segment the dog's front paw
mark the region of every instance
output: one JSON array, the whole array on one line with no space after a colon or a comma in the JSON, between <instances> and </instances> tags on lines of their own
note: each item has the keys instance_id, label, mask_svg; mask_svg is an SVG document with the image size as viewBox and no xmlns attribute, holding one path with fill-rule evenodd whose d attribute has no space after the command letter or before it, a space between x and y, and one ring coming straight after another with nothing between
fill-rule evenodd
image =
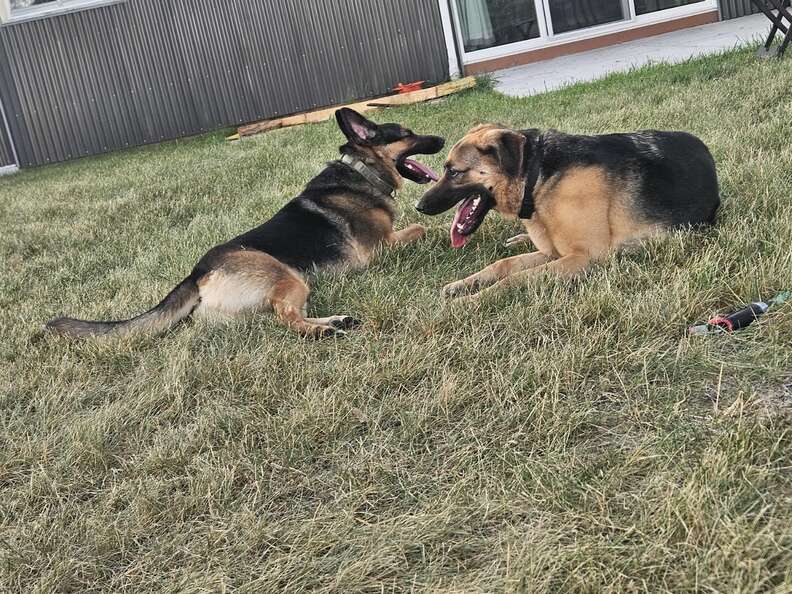
<instances>
[{"instance_id":1,"label":"dog's front paw","mask_svg":"<svg viewBox=\"0 0 792 594\"><path fill-rule=\"evenodd\" d=\"M477 292L475 293L470 293L459 296L453 299L449 302L451 307L469 309L476 307L481 301L481 297L482 293Z\"/></svg>"},{"instance_id":2,"label":"dog's front paw","mask_svg":"<svg viewBox=\"0 0 792 594\"><path fill-rule=\"evenodd\" d=\"M332 326L317 325L310 333L305 335L313 339L318 340L339 336L344 336L347 334L345 331Z\"/></svg>"},{"instance_id":3,"label":"dog's front paw","mask_svg":"<svg viewBox=\"0 0 792 594\"><path fill-rule=\"evenodd\" d=\"M530 240L530 236L526 233L524 233L509 238L506 240L505 245L507 247L511 247L518 244L527 242Z\"/></svg>"},{"instance_id":4,"label":"dog's front paw","mask_svg":"<svg viewBox=\"0 0 792 594\"><path fill-rule=\"evenodd\" d=\"M409 225L406 229L410 231L411 235L413 235L416 239L421 238L425 236L427 232L427 228L423 225L418 223L414 223Z\"/></svg>"},{"instance_id":5,"label":"dog's front paw","mask_svg":"<svg viewBox=\"0 0 792 594\"><path fill-rule=\"evenodd\" d=\"M362 321L352 317L344 315L339 315L341 316L337 316L329 322L330 326L336 329L343 330L351 330L357 328L362 325Z\"/></svg>"},{"instance_id":6,"label":"dog's front paw","mask_svg":"<svg viewBox=\"0 0 792 594\"><path fill-rule=\"evenodd\" d=\"M443 287L442 292L443 296L447 299L454 299L478 290L478 282L467 282L464 280L460 280L448 284Z\"/></svg>"}]
</instances>

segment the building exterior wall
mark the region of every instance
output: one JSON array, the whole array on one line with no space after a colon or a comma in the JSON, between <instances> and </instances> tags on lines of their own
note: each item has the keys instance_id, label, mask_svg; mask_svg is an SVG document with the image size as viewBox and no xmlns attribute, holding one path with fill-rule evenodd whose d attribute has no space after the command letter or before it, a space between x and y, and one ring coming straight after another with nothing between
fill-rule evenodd
<instances>
[{"instance_id":1,"label":"building exterior wall","mask_svg":"<svg viewBox=\"0 0 792 594\"><path fill-rule=\"evenodd\" d=\"M21 166L40 165L183 136L350 101L387 94L396 83L422 80L433 83L448 79L449 64L438 0L225 0L130 0L82 11L0 26L0 99L4 103Z\"/></svg>"}]
</instances>

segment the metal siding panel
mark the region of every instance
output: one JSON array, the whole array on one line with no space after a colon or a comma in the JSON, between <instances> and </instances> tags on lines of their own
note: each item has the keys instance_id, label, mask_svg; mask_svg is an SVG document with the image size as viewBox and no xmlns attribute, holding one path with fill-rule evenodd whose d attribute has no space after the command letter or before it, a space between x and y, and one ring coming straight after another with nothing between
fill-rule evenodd
<instances>
[{"instance_id":1,"label":"metal siding panel","mask_svg":"<svg viewBox=\"0 0 792 594\"><path fill-rule=\"evenodd\" d=\"M129 74L132 102L140 124L145 132L145 142L155 142L194 133L198 116L191 89L194 80L186 74L183 44L173 33L173 5L168 2L128 2L127 37L124 41L126 65Z\"/></svg>"},{"instance_id":2,"label":"metal siding panel","mask_svg":"<svg viewBox=\"0 0 792 594\"><path fill-rule=\"evenodd\" d=\"M26 156L32 154L32 141L22 118L20 98L14 85L7 48L8 40L4 38L0 28L0 100L3 104L12 138L21 164L27 163Z\"/></svg>"},{"instance_id":3,"label":"metal siding panel","mask_svg":"<svg viewBox=\"0 0 792 594\"><path fill-rule=\"evenodd\" d=\"M720 8L722 20L726 20L754 14L761 11L749 0L720 0Z\"/></svg>"},{"instance_id":4,"label":"metal siding panel","mask_svg":"<svg viewBox=\"0 0 792 594\"><path fill-rule=\"evenodd\" d=\"M4 99L22 165L40 164L193 134L222 127L385 94L397 83L424 80L434 83L447 79L447 56L437 0L228 0L220 10L216 0L129 0L124 3L0 27L0 55L8 53L7 64L0 64L0 95Z\"/></svg>"},{"instance_id":5,"label":"metal siding panel","mask_svg":"<svg viewBox=\"0 0 792 594\"><path fill-rule=\"evenodd\" d=\"M298 54L299 46L296 33L293 29L289 13L288 0L272 5L258 1L246 3L250 17L243 20L240 35L246 40L245 53L251 79L251 87L258 112L254 119L284 115L305 109L305 95L309 93L319 96L318 89L310 88L305 83L305 74L301 72L302 62L295 59Z\"/></svg>"},{"instance_id":6,"label":"metal siding panel","mask_svg":"<svg viewBox=\"0 0 792 594\"><path fill-rule=\"evenodd\" d=\"M114 65L118 62L118 45L115 39L115 8L107 7L4 27L1 32L18 52L10 57L13 83L19 95L22 117L32 140L32 152L23 164L37 164L59 161L123 147L130 140L137 145L140 139L135 136L136 125L129 118L129 111L119 108L118 97L126 86L126 75Z\"/></svg>"},{"instance_id":7,"label":"metal siding panel","mask_svg":"<svg viewBox=\"0 0 792 594\"><path fill-rule=\"evenodd\" d=\"M195 82L193 89L199 109L202 130L212 129L225 125L246 121L256 114L246 106L252 101L244 67L245 62L241 45L236 38L238 23L234 17L238 12L238 2L231 0L223 11L216 11L216 0L182 0L174 3L175 24L173 32L181 38L186 59L186 72ZM211 27L206 26L205 15L213 11L217 13Z\"/></svg>"}]
</instances>

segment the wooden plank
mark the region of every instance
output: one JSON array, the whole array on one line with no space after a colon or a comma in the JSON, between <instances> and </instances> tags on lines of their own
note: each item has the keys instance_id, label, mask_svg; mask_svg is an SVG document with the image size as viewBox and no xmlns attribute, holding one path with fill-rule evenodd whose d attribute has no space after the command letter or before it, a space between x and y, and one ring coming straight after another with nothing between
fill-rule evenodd
<instances>
[{"instance_id":1,"label":"wooden plank","mask_svg":"<svg viewBox=\"0 0 792 594\"><path fill-rule=\"evenodd\" d=\"M468 77L463 79L442 84L438 86L409 93L389 96L376 100L372 103L368 103L369 106L382 107L388 107L412 104L434 99L449 95L475 86L476 82L475 77Z\"/></svg>"},{"instance_id":2,"label":"wooden plank","mask_svg":"<svg viewBox=\"0 0 792 594\"><path fill-rule=\"evenodd\" d=\"M468 77L429 88L404 94L397 94L366 102L360 102L332 107L254 123L239 127L236 135L229 137L234 139L281 128L325 121L333 118L336 111L345 106L361 113L370 111L377 108L413 104L449 95L475 86L476 82L474 77Z\"/></svg>"},{"instance_id":3,"label":"wooden plank","mask_svg":"<svg viewBox=\"0 0 792 594\"><path fill-rule=\"evenodd\" d=\"M393 95L380 98L368 104L370 106L381 107L379 106L389 107L412 104L433 99L437 97L437 87L429 88L404 94Z\"/></svg>"},{"instance_id":4,"label":"wooden plank","mask_svg":"<svg viewBox=\"0 0 792 594\"><path fill-rule=\"evenodd\" d=\"M294 115L255 123L239 127L237 131L240 136L243 137L281 128L325 121L334 117L335 111L342 106L338 106ZM364 103L354 103L346 106L360 112L371 111L373 108Z\"/></svg>"},{"instance_id":5,"label":"wooden plank","mask_svg":"<svg viewBox=\"0 0 792 594\"><path fill-rule=\"evenodd\" d=\"M438 91L438 96L443 96L458 92L467 89L472 88L476 86L476 78L471 76L442 84L437 87Z\"/></svg>"}]
</instances>

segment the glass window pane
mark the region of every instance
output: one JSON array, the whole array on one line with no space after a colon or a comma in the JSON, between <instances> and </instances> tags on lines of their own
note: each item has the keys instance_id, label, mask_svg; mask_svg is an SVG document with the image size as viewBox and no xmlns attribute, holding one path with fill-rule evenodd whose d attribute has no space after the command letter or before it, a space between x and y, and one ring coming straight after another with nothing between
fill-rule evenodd
<instances>
[{"instance_id":1,"label":"glass window pane","mask_svg":"<svg viewBox=\"0 0 792 594\"><path fill-rule=\"evenodd\" d=\"M635 0L636 15L640 15L685 5L692 4L704 1L702 0Z\"/></svg>"},{"instance_id":2,"label":"glass window pane","mask_svg":"<svg viewBox=\"0 0 792 594\"><path fill-rule=\"evenodd\" d=\"M461 31L466 52L470 52L539 37L539 29L533 0L456 0Z\"/></svg>"},{"instance_id":3,"label":"glass window pane","mask_svg":"<svg viewBox=\"0 0 792 594\"><path fill-rule=\"evenodd\" d=\"M56 0L10 0L10 6L12 11L18 9L24 9L29 8L33 6L41 5L58 1Z\"/></svg>"},{"instance_id":4,"label":"glass window pane","mask_svg":"<svg viewBox=\"0 0 792 594\"><path fill-rule=\"evenodd\" d=\"M622 0L549 0L553 29L554 34L561 33L616 21L623 20L625 16Z\"/></svg>"}]
</instances>

